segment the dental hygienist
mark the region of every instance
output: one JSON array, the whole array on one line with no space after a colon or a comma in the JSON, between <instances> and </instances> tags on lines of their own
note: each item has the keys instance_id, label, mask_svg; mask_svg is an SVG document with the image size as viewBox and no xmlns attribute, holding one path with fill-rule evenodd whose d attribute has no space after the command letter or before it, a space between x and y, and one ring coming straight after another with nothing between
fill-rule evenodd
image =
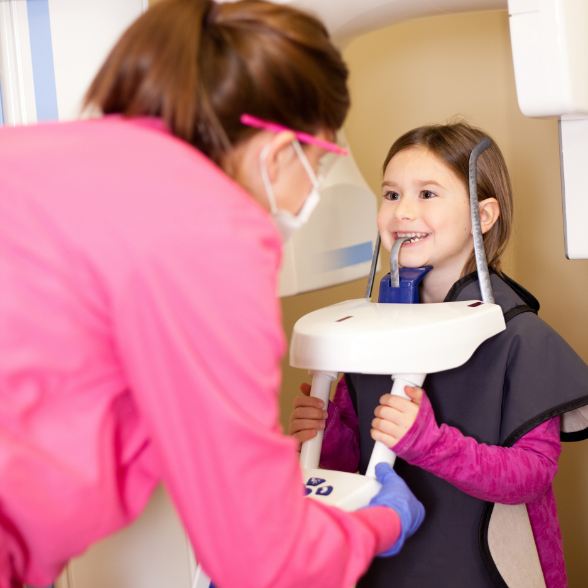
<instances>
[{"instance_id":1,"label":"dental hygienist","mask_svg":"<svg viewBox=\"0 0 588 588\"><path fill-rule=\"evenodd\" d=\"M170 493L201 564L217 585L225 587L352 586L376 554L394 554L422 520L422 507L392 470L381 471L382 489L371 507L349 514L305 498L294 441L281 433L278 417L279 362L285 348L276 293L282 236L297 228L313 206L319 160L327 151L340 149L329 143L348 111L347 70L320 22L289 7L254 0L219 5L204 0L165 0L154 5L120 39L90 87L86 105L102 115L89 120L0 130L0 588L51 583L69 559L136 518L161 480Z\"/></svg>"}]
</instances>

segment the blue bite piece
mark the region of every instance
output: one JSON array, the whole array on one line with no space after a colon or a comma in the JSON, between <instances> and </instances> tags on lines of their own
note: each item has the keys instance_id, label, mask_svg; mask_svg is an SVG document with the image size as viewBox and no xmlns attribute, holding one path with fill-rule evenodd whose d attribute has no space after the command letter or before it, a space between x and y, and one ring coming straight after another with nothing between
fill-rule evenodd
<instances>
[{"instance_id":1,"label":"blue bite piece","mask_svg":"<svg viewBox=\"0 0 588 588\"><path fill-rule=\"evenodd\" d=\"M381 280L378 300L379 303L405 303L410 304L419 303L419 289L420 283L424 277L432 268L432 266L426 266L417 268L399 268L399 279L400 285L396 287L391 286L391 280L390 273L386 274Z\"/></svg>"}]
</instances>

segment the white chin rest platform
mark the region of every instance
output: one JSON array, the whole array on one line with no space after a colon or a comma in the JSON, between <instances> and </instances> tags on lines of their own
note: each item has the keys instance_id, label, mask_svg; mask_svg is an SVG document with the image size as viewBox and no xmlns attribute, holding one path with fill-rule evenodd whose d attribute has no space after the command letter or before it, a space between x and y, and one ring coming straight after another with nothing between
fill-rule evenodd
<instances>
[{"instance_id":1,"label":"white chin rest platform","mask_svg":"<svg viewBox=\"0 0 588 588\"><path fill-rule=\"evenodd\" d=\"M327 371L372 374L431 373L453 368L465 363L482 342L503 330L505 325L501 309L497 304L483 303L477 300L424 304L375 303L363 298L350 300L314 311L300 318L294 326L290 351L290 363L293 367L314 371Z\"/></svg>"},{"instance_id":2,"label":"white chin rest platform","mask_svg":"<svg viewBox=\"0 0 588 588\"><path fill-rule=\"evenodd\" d=\"M409 385L421 386L426 374L452 369L466 362L482 342L505 329L505 323L501 309L498 305L477 300L426 304L375 303L367 299L354 299L323 308L308 314L299 319L294 326L290 351L290 364L294 367L308 370L313 376L311 395L321 398L326 406L329 400L330 385L340 373L389 374L394 381L391 393L405 397L404 386ZM375 479L375 464L382 462L394 464L395 454L382 443L376 443L365 475L318 468L324 431L319 431L315 437L302 445L301 462L306 492L309 497L346 510L353 510L365 506L381 487Z\"/></svg>"}]
</instances>

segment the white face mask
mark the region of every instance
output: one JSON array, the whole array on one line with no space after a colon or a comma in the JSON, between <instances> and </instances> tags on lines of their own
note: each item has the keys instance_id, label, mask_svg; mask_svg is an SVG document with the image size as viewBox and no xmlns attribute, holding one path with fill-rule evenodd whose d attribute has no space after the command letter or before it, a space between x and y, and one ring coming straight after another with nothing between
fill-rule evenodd
<instances>
[{"instance_id":1,"label":"white face mask","mask_svg":"<svg viewBox=\"0 0 588 588\"><path fill-rule=\"evenodd\" d=\"M312 184L312 188L299 211L296 215L288 211L278 209L273 188L270 182L265 161L267 154L267 149L263 149L260 155L260 167L262 180L270 206L271 215L281 235L284 242L288 240L294 232L305 224L320 201L319 186L318 180L307 158L298 142L294 141L292 145Z\"/></svg>"}]
</instances>

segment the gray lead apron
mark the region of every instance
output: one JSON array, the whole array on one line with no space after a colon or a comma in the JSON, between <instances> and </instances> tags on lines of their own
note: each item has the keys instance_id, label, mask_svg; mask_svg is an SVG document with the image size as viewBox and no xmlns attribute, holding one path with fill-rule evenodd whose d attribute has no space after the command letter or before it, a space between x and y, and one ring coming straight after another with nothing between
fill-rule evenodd
<instances>
[{"instance_id":1,"label":"gray lead apron","mask_svg":"<svg viewBox=\"0 0 588 588\"><path fill-rule=\"evenodd\" d=\"M495 445L510 446L531 429L554 416L561 415L564 427L570 422L572 429L562 433L562 440L579 440L588 437L588 367L557 333L536 316L540 304L533 296L505 275L491 275L496 303L501 306L507 322L506 330L483 343L464 366L427 376L423 386L431 402L437 422L451 425L480 442ZM399 555L388 558L376 558L359 583L359 588L431 588L435 587L470 588L529 586L541 585L542 577L540 569L534 571L541 577L538 581L510 579L509 564L524 570L527 558L530 569L539 565L524 505L521 506L524 518L519 525L517 516L503 515L493 531L494 543L505 546L500 558L519 560L498 562L488 533L494 505L467 495L443 480L398 458L395 468L426 507L426 518L421 528L407 543ZM360 435L360 472L365 472L373 445L370 435L370 424L380 396L390 390L391 377L347 373L346 378L359 419ZM481 299L475 272L458 281L449 293L445 301ZM524 548L519 555L512 551L525 542L525 533L534 553L527 557ZM532 577L530 571L522 577Z\"/></svg>"}]
</instances>

